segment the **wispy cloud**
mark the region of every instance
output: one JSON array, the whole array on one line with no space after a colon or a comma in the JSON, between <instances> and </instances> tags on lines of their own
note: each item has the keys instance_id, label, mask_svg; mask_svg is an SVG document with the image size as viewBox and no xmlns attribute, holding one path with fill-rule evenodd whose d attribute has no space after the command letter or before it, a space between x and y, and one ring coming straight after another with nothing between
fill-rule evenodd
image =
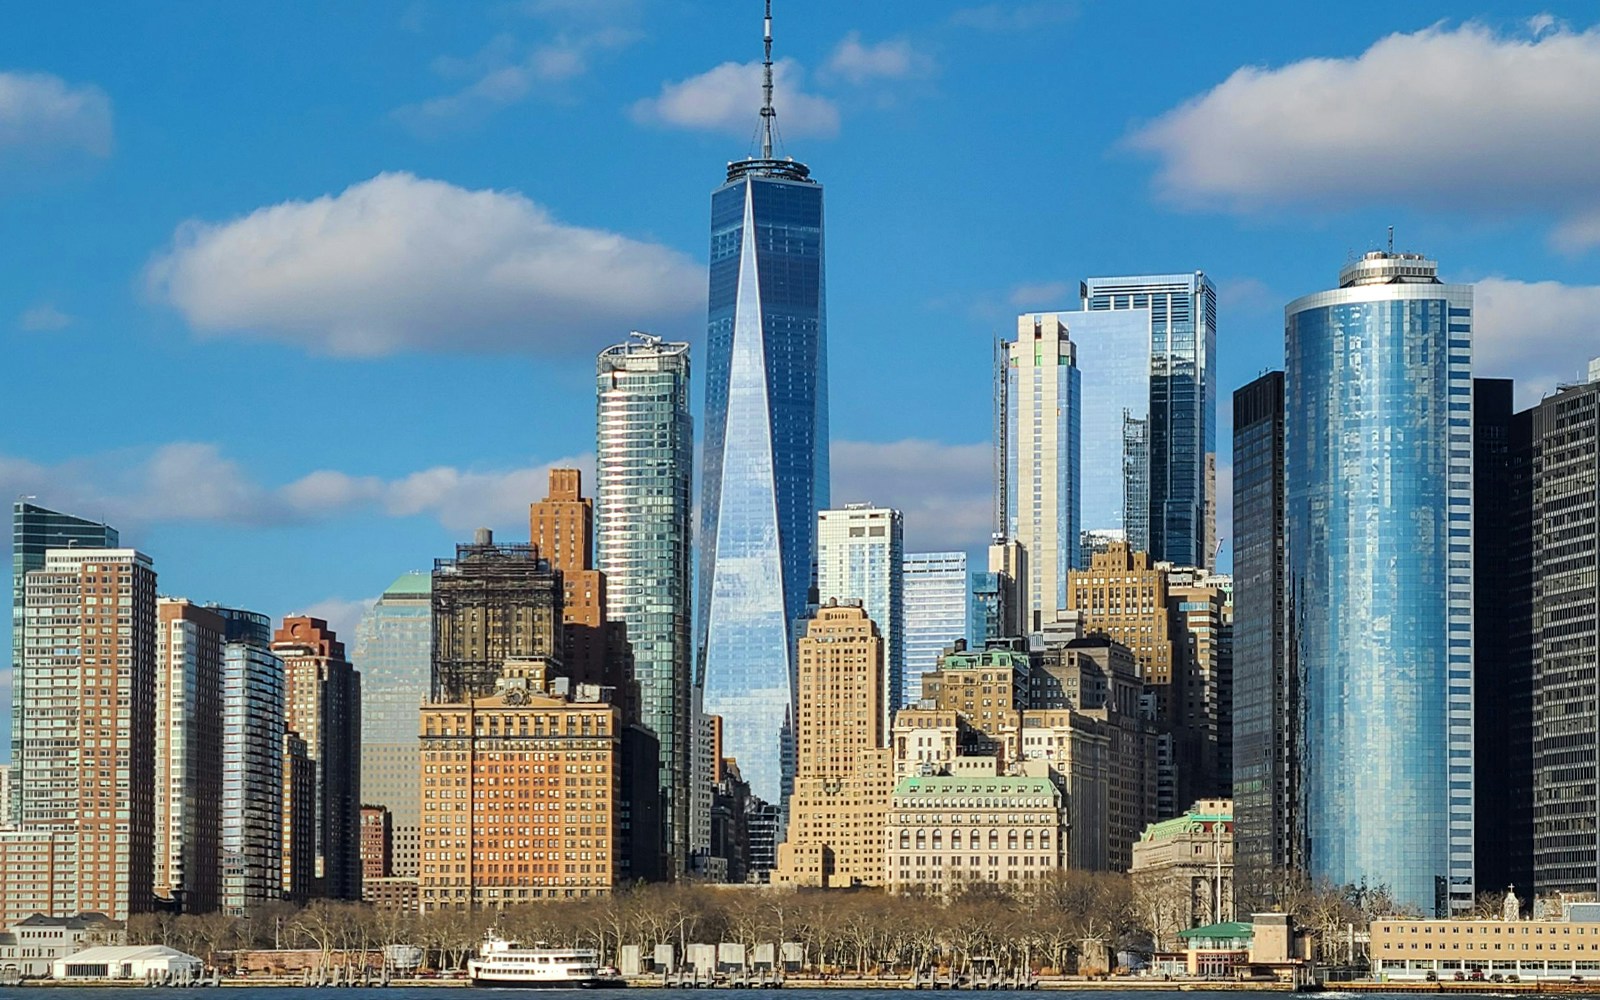
<instances>
[{"instance_id":1,"label":"wispy cloud","mask_svg":"<svg viewBox=\"0 0 1600 1000\"><path fill-rule=\"evenodd\" d=\"M1077 290L1074 285L1065 281L1047 281L1017 285L1011 291L1007 299L1010 305L1024 311L1031 311L1074 308L1075 304L1069 297Z\"/></svg>"},{"instance_id":2,"label":"wispy cloud","mask_svg":"<svg viewBox=\"0 0 1600 1000\"><path fill-rule=\"evenodd\" d=\"M374 356L403 351L523 353L573 355L591 352L624 330L652 323L665 330L676 328L703 307L704 281L700 266L677 250L555 220L545 208L516 192L467 189L402 173L381 174L335 195L268 206L228 222L187 221L147 270L147 283L155 297L177 308L195 331L209 337L240 337L288 342L325 355Z\"/></svg>"},{"instance_id":3,"label":"wispy cloud","mask_svg":"<svg viewBox=\"0 0 1600 1000\"><path fill-rule=\"evenodd\" d=\"M132 450L90 455L50 466L0 455L0 495L28 494L127 527L166 523L202 522L252 526L319 522L359 513L393 517L429 516L447 529L458 532L525 519L528 503L545 495L550 468L573 467L592 473L592 455L579 455L513 468L462 468L440 465L393 478L318 469L282 486L264 483L211 442L174 442L149 450Z\"/></svg>"},{"instance_id":4,"label":"wispy cloud","mask_svg":"<svg viewBox=\"0 0 1600 1000\"><path fill-rule=\"evenodd\" d=\"M830 451L832 503L870 502L899 509L904 513L905 543L908 551L964 550L987 545L991 530L992 450L990 444L949 444L920 438L887 442L833 441Z\"/></svg>"},{"instance_id":5,"label":"wispy cloud","mask_svg":"<svg viewBox=\"0 0 1600 1000\"><path fill-rule=\"evenodd\" d=\"M285 614L300 614L325 620L337 635L345 642L347 650L353 646L357 626L364 615L377 601L377 597L354 599L329 597L306 606L287 610ZM365 664L355 663L357 669L363 669Z\"/></svg>"},{"instance_id":6,"label":"wispy cloud","mask_svg":"<svg viewBox=\"0 0 1600 1000\"><path fill-rule=\"evenodd\" d=\"M896 80L929 75L936 68L932 57L915 49L909 40L902 38L889 39L870 44L863 42L860 31L850 31L836 47L825 65L826 72L831 76L859 85L877 81Z\"/></svg>"},{"instance_id":7,"label":"wispy cloud","mask_svg":"<svg viewBox=\"0 0 1600 1000\"><path fill-rule=\"evenodd\" d=\"M1584 84L1600 79L1600 27L1578 33L1546 20L1519 34L1502 33L1481 24L1439 25L1414 33L1388 35L1354 58L1302 60L1279 68L1247 67L1132 134L1130 143L1161 160L1156 184L1163 196L1180 205L1246 212L1290 204L1340 207L1361 204L1416 204L1471 214L1535 213L1556 218L1552 241L1572 251L1600 244L1600 126L1600 87Z\"/></svg>"},{"instance_id":8,"label":"wispy cloud","mask_svg":"<svg viewBox=\"0 0 1600 1000\"><path fill-rule=\"evenodd\" d=\"M63 151L78 151L101 158L111 154L113 142L111 99L99 88L90 84L72 84L56 76L44 73L0 72L0 157L44 157Z\"/></svg>"},{"instance_id":9,"label":"wispy cloud","mask_svg":"<svg viewBox=\"0 0 1600 1000\"><path fill-rule=\"evenodd\" d=\"M38 304L27 309L18 317L16 324L19 329L29 332L51 332L64 329L74 323L74 317L62 311L52 304L47 302Z\"/></svg>"},{"instance_id":10,"label":"wispy cloud","mask_svg":"<svg viewBox=\"0 0 1600 1000\"><path fill-rule=\"evenodd\" d=\"M631 108L632 118L638 123L749 136L755 133L762 96L762 66L759 62L743 63L727 62L685 80L664 83L658 96L637 101ZM790 136L832 136L838 132L840 116L837 105L831 100L806 91L804 70L792 59L781 59L774 64L774 104L778 113L777 122L781 133Z\"/></svg>"},{"instance_id":11,"label":"wispy cloud","mask_svg":"<svg viewBox=\"0 0 1600 1000\"><path fill-rule=\"evenodd\" d=\"M1589 359L1600 355L1600 337L1595 336L1594 317L1600 314L1600 285L1569 285L1551 281L1529 282L1492 276L1475 283L1473 374L1485 377L1514 377L1518 406L1532 405L1562 382L1581 381Z\"/></svg>"}]
</instances>

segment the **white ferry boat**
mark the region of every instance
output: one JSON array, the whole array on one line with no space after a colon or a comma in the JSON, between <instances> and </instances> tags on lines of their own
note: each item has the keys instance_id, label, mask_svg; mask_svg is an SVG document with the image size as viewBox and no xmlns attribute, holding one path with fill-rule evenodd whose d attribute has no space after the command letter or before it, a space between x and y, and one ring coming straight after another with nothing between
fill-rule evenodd
<instances>
[{"instance_id":1,"label":"white ferry boat","mask_svg":"<svg viewBox=\"0 0 1600 1000\"><path fill-rule=\"evenodd\" d=\"M467 969L472 985L482 987L548 988L613 988L625 986L625 981L613 970L599 968L596 953L590 950L550 948L541 941L531 948L525 948L517 942L506 940L491 931L480 946L478 957L467 961Z\"/></svg>"}]
</instances>

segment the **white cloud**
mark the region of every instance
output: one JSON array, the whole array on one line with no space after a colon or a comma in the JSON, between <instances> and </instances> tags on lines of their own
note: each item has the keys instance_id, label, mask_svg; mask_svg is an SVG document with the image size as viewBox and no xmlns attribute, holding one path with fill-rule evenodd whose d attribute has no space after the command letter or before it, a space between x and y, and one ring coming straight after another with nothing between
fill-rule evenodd
<instances>
[{"instance_id":1,"label":"white cloud","mask_svg":"<svg viewBox=\"0 0 1600 1000\"><path fill-rule=\"evenodd\" d=\"M61 330L71 325L74 321L74 317L62 311L50 303L41 303L25 310L18 318L17 325L21 330L32 332L47 332Z\"/></svg>"},{"instance_id":2,"label":"white cloud","mask_svg":"<svg viewBox=\"0 0 1600 1000\"><path fill-rule=\"evenodd\" d=\"M1071 283L1063 281L1046 281L1015 286L1009 294L1008 300L1011 305L1023 311L1034 311L1050 309L1071 309L1076 304L1067 298L1077 289Z\"/></svg>"},{"instance_id":3,"label":"white cloud","mask_svg":"<svg viewBox=\"0 0 1600 1000\"><path fill-rule=\"evenodd\" d=\"M1219 306L1230 313L1268 313L1280 311L1289 298L1281 295L1260 279L1247 276L1220 281L1217 297Z\"/></svg>"},{"instance_id":4,"label":"white cloud","mask_svg":"<svg viewBox=\"0 0 1600 1000\"><path fill-rule=\"evenodd\" d=\"M472 469L438 466L395 478L356 476L333 470L318 470L279 487L261 483L212 443L174 442L147 452L119 452L89 456L52 466L0 456L0 495L37 495L47 504L65 506L125 527L172 522L208 522L251 526L311 522L360 513L376 513L392 517L428 516L453 532L526 521L528 504L546 495L550 468L576 467L592 475L593 457L585 454L517 468Z\"/></svg>"},{"instance_id":5,"label":"white cloud","mask_svg":"<svg viewBox=\"0 0 1600 1000\"><path fill-rule=\"evenodd\" d=\"M841 41L830 57L826 67L827 73L858 85L877 80L893 80L925 75L934 69L931 57L915 51L907 39L890 39L874 44L863 44L860 31L851 31Z\"/></svg>"},{"instance_id":6,"label":"white cloud","mask_svg":"<svg viewBox=\"0 0 1600 1000\"><path fill-rule=\"evenodd\" d=\"M762 67L759 62L743 63L727 62L686 80L664 83L658 96L635 102L630 113L638 123L729 133L748 137L754 134L758 126L762 92ZM835 135L839 127L839 112L833 101L804 91L804 72L794 60L784 59L774 63L774 97L779 133L790 137Z\"/></svg>"},{"instance_id":7,"label":"white cloud","mask_svg":"<svg viewBox=\"0 0 1600 1000\"><path fill-rule=\"evenodd\" d=\"M987 546L992 529L992 448L988 443L955 445L920 439L905 439L893 442L834 441L830 448L831 498L834 505L865 501L903 511L906 551L965 550Z\"/></svg>"},{"instance_id":8,"label":"white cloud","mask_svg":"<svg viewBox=\"0 0 1600 1000\"><path fill-rule=\"evenodd\" d=\"M110 99L96 86L85 84L73 85L55 76L42 73L0 72L0 153L23 152L35 154L63 150L82 151L98 157L108 156L112 148L112 115Z\"/></svg>"},{"instance_id":9,"label":"white cloud","mask_svg":"<svg viewBox=\"0 0 1600 1000\"><path fill-rule=\"evenodd\" d=\"M1517 405L1529 406L1563 382L1582 381L1589 359L1600 355L1600 343L1595 316L1600 316L1600 285L1568 285L1552 281L1528 282L1491 276L1475 283L1474 351L1473 374L1483 377L1510 377L1516 379Z\"/></svg>"},{"instance_id":10,"label":"white cloud","mask_svg":"<svg viewBox=\"0 0 1600 1000\"><path fill-rule=\"evenodd\" d=\"M671 331L704 306L704 270L686 255L666 247L556 221L547 210L518 192L465 189L403 173L384 173L333 196L279 203L223 223L188 221L178 228L171 247L154 260L145 274L152 294L176 307L197 333L280 341L325 354L372 357L406 350L580 355L591 352L627 330L652 326Z\"/></svg>"},{"instance_id":11,"label":"white cloud","mask_svg":"<svg viewBox=\"0 0 1600 1000\"><path fill-rule=\"evenodd\" d=\"M470 76L472 81L454 92L394 110L393 116L411 130L428 136L446 129L473 124L492 111L524 100L538 89L570 81L589 72L594 55L623 48L638 37L636 33L620 27L604 27L593 30L558 32L550 41L526 47L507 34L497 37L478 53L466 59L444 58L435 61L435 70L445 77Z\"/></svg>"},{"instance_id":12,"label":"white cloud","mask_svg":"<svg viewBox=\"0 0 1600 1000\"><path fill-rule=\"evenodd\" d=\"M1479 214L1522 211L1553 214L1566 222L1557 239L1576 247L1600 243L1600 88L1600 28L1576 33L1553 22L1535 25L1528 35L1504 35L1477 23L1385 36L1356 58L1303 60L1280 68L1244 67L1211 90L1174 109L1132 135L1131 144L1161 158L1157 187L1178 203L1246 211L1279 204L1413 204Z\"/></svg>"},{"instance_id":13,"label":"white cloud","mask_svg":"<svg viewBox=\"0 0 1600 1000\"><path fill-rule=\"evenodd\" d=\"M353 653L356 628L364 614L374 605L378 598L349 599L336 597L331 597L300 608L292 609L286 614L299 614L324 620L346 645L347 653ZM355 663L356 669L363 669L363 664Z\"/></svg>"},{"instance_id":14,"label":"white cloud","mask_svg":"<svg viewBox=\"0 0 1600 1000\"><path fill-rule=\"evenodd\" d=\"M1000 33L1027 31L1071 20L1078 13L1078 4L1073 0L1040 0L1030 3L992 3L959 9L951 15L950 22L956 26Z\"/></svg>"}]
</instances>

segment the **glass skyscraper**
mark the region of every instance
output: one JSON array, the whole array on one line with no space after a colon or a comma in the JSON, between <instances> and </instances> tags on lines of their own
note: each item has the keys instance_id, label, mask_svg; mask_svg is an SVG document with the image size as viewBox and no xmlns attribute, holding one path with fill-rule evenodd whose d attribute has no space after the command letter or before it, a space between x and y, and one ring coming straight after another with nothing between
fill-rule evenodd
<instances>
[{"instance_id":1,"label":"glass skyscraper","mask_svg":"<svg viewBox=\"0 0 1600 1000\"><path fill-rule=\"evenodd\" d=\"M691 718L692 515L693 429L689 409L690 347L635 333L633 340L602 351L597 362L598 431L596 504L598 568L605 576L608 619L626 624L640 697L642 722L659 740L660 788L664 791L669 853L678 872L684 870L690 846Z\"/></svg>"},{"instance_id":2,"label":"glass skyscraper","mask_svg":"<svg viewBox=\"0 0 1600 1000\"><path fill-rule=\"evenodd\" d=\"M706 712L724 717L724 754L735 758L755 794L770 802L780 801L792 721L792 629L804 614L813 572L816 511L828 506L828 423L824 265L823 192L804 164L765 155L729 164L726 183L712 194L702 507L699 558L699 675Z\"/></svg>"},{"instance_id":3,"label":"glass skyscraper","mask_svg":"<svg viewBox=\"0 0 1600 1000\"><path fill-rule=\"evenodd\" d=\"M1081 484L1080 449L1081 382L1076 359L1076 347L1058 313L1020 315L1015 340L1003 343L997 354L997 470L1003 470L999 478L997 510L1003 517L996 534L1016 542L1022 551L1022 573L1016 582L1019 623L1024 634L1038 634L1054 622L1066 604L1066 574L1079 564Z\"/></svg>"},{"instance_id":4,"label":"glass skyscraper","mask_svg":"<svg viewBox=\"0 0 1600 1000\"><path fill-rule=\"evenodd\" d=\"M1126 541L1135 550L1148 552L1149 457L1146 445L1152 387L1151 310L1147 307L1095 312L1069 312L1059 314L1076 346L1081 383L1081 466L1092 473L1082 477L1080 524L1085 531ZM1087 565L1089 554L1081 551L1077 569Z\"/></svg>"},{"instance_id":5,"label":"glass skyscraper","mask_svg":"<svg viewBox=\"0 0 1600 1000\"><path fill-rule=\"evenodd\" d=\"M974 571L969 574L969 587L966 638L970 649L983 649L988 641L1004 637L1003 586L998 573L989 571Z\"/></svg>"},{"instance_id":6,"label":"glass skyscraper","mask_svg":"<svg viewBox=\"0 0 1600 1000\"><path fill-rule=\"evenodd\" d=\"M418 737L419 711L430 692L432 643L431 574L412 570L393 581L357 624L352 661L362 674L360 769L363 802L387 807L392 817L392 873L398 877L418 874L421 814L417 790L420 762Z\"/></svg>"},{"instance_id":7,"label":"glass skyscraper","mask_svg":"<svg viewBox=\"0 0 1600 1000\"><path fill-rule=\"evenodd\" d=\"M1285 459L1291 642L1305 711L1303 808L1310 875L1338 884L1388 885L1398 904L1441 916L1473 906L1473 538L1472 287L1439 283L1436 263L1416 255L1374 252L1342 269L1339 289L1302 297L1286 306Z\"/></svg>"},{"instance_id":8,"label":"glass skyscraper","mask_svg":"<svg viewBox=\"0 0 1600 1000\"><path fill-rule=\"evenodd\" d=\"M921 696L921 675L936 669L940 653L956 641L967 637L968 591L967 557L965 552L906 553L902 564L904 655L902 684L894 706L914 705Z\"/></svg>"},{"instance_id":9,"label":"glass skyscraper","mask_svg":"<svg viewBox=\"0 0 1600 1000\"><path fill-rule=\"evenodd\" d=\"M1148 493L1133 490L1127 495L1136 502L1147 498L1147 511L1133 510L1135 522L1141 513L1146 519L1147 550L1155 559L1191 566L1211 566L1216 546L1215 506L1216 488L1216 289L1203 272L1092 278L1082 284L1084 311L1148 310L1148 416L1143 425L1130 408L1130 424L1111 443L1125 442L1131 462L1123 474L1135 482L1141 471L1148 476ZM1130 350L1124 347L1105 355L1109 371L1092 376L1114 385L1122 398L1137 396ZM1091 359L1086 332L1073 328L1074 340L1080 344L1080 364L1089 391ZM1093 403L1106 413L1096 421L1110 424L1124 405L1113 400ZM1135 543L1141 528L1137 523L1127 527L1130 544ZM1131 329L1118 333L1127 344ZM1109 525L1085 524L1092 529Z\"/></svg>"},{"instance_id":10,"label":"glass skyscraper","mask_svg":"<svg viewBox=\"0 0 1600 1000\"><path fill-rule=\"evenodd\" d=\"M819 511L817 534L817 601L824 605L830 600L859 601L883 639L883 732L890 732L893 711L899 707L905 651L905 615L902 566L904 560L902 513L897 510L864 504L850 504L841 509Z\"/></svg>"},{"instance_id":11,"label":"glass skyscraper","mask_svg":"<svg viewBox=\"0 0 1600 1000\"><path fill-rule=\"evenodd\" d=\"M286 676L283 661L270 650L272 627L267 615L212 605L206 608L224 620L222 783L221 826L221 910L229 916L241 916L281 899L283 809L282 774L286 713Z\"/></svg>"},{"instance_id":12,"label":"glass skyscraper","mask_svg":"<svg viewBox=\"0 0 1600 1000\"><path fill-rule=\"evenodd\" d=\"M25 500L17 500L13 506L13 529L12 700L7 721L10 731L6 740L12 762L20 765L20 726L16 724L17 707L23 704L26 681L22 641L25 573L44 567L46 550L54 548L117 548L120 542L117 530L105 524L48 509ZM0 803L0 808L16 819L20 814L20 780L13 788L10 801Z\"/></svg>"},{"instance_id":13,"label":"glass skyscraper","mask_svg":"<svg viewBox=\"0 0 1600 1000\"><path fill-rule=\"evenodd\" d=\"M1268 372L1233 393L1233 601L1232 788L1235 805L1235 858L1242 878L1254 878L1276 870L1301 868L1298 804L1300 745L1298 681L1288 659L1287 632L1284 448L1284 373Z\"/></svg>"}]
</instances>

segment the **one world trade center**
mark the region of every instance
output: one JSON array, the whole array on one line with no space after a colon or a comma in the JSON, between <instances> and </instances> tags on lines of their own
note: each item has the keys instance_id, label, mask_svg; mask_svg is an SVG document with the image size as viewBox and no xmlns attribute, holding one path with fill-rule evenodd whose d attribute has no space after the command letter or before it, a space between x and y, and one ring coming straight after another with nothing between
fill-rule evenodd
<instances>
[{"instance_id":1,"label":"one world trade center","mask_svg":"<svg viewBox=\"0 0 1600 1000\"><path fill-rule=\"evenodd\" d=\"M792 629L804 614L813 572L817 510L828 505L827 373L824 292L823 190L803 163L774 156L770 1L765 26L766 55L760 155L728 164L726 182L712 194L703 487L699 564L699 674L705 712L722 716L723 755L733 757L754 792L769 803L782 801L793 711Z\"/></svg>"}]
</instances>

